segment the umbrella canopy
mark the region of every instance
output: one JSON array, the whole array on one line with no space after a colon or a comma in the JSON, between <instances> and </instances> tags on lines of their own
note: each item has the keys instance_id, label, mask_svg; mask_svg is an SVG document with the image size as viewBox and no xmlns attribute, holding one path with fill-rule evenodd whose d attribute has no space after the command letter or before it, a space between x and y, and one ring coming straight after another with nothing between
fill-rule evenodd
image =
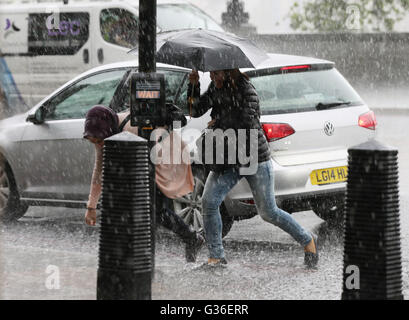
<instances>
[{"instance_id":1,"label":"umbrella canopy","mask_svg":"<svg viewBox=\"0 0 409 320\"><path fill-rule=\"evenodd\" d=\"M229 34L209 30L197 29L190 29L186 30L166 32L157 34L157 51L156 58L158 62L180 66L205 72L209 71L240 68L253 68L258 64L268 58L267 53L260 49L253 43L246 39ZM139 48L134 48L128 53L137 53Z\"/></svg>"}]
</instances>

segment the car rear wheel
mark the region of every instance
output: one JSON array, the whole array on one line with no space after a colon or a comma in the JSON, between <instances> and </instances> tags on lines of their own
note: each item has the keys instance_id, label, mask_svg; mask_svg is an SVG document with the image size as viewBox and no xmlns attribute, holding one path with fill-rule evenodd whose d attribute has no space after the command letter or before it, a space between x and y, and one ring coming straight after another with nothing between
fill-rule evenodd
<instances>
[{"instance_id":1,"label":"car rear wheel","mask_svg":"<svg viewBox=\"0 0 409 320\"><path fill-rule=\"evenodd\" d=\"M0 169L0 220L4 223L12 222L20 218L27 212L28 206L20 202L19 196L16 185L15 181L10 168L7 162L1 160Z\"/></svg>"},{"instance_id":2,"label":"car rear wheel","mask_svg":"<svg viewBox=\"0 0 409 320\"><path fill-rule=\"evenodd\" d=\"M202 167L194 166L192 168L194 177L195 185L193 192L186 195L173 201L174 209L175 213L181 217L185 222L198 232L204 232L202 204L202 196L207 176L204 169ZM230 230L234 222L234 218L228 215L228 212L223 202L220 208L220 212L223 226L222 229L222 237L226 236Z\"/></svg>"}]
</instances>

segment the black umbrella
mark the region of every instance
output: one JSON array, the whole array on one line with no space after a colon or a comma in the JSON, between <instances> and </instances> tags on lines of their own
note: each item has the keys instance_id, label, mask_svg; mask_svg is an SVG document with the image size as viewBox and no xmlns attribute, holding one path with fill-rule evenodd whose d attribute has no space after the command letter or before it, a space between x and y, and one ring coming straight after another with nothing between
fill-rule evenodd
<instances>
[{"instance_id":1,"label":"black umbrella","mask_svg":"<svg viewBox=\"0 0 409 320\"><path fill-rule=\"evenodd\" d=\"M267 54L250 41L230 34L207 30L199 29L189 29L185 30L167 32L157 34L157 51L156 58L158 62L180 66L205 72L209 71L240 68L253 68L258 64L268 58ZM138 53L138 48L134 48L128 53Z\"/></svg>"}]
</instances>

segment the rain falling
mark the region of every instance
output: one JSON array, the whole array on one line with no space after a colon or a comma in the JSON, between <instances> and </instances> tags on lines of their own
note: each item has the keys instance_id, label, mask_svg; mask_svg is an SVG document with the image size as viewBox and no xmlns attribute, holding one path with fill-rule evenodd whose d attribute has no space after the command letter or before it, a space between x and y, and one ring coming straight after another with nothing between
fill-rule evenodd
<instances>
[{"instance_id":1,"label":"rain falling","mask_svg":"<svg viewBox=\"0 0 409 320\"><path fill-rule=\"evenodd\" d=\"M31 0L0 0L0 300L93 300L97 299L164 300L297 300L406 299L409 295L409 219L406 213L409 207L408 90L409 1L243 0L157 0L153 1ZM180 312L169 304L162 312Z\"/></svg>"}]
</instances>

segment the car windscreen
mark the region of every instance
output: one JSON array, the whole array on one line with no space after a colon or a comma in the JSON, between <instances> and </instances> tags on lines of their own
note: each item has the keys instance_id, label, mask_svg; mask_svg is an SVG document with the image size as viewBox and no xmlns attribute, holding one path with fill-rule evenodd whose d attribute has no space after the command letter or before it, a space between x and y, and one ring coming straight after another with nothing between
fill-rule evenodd
<instances>
[{"instance_id":1,"label":"car windscreen","mask_svg":"<svg viewBox=\"0 0 409 320\"><path fill-rule=\"evenodd\" d=\"M255 76L251 76L251 81L255 87L260 99L260 108L262 114L272 114L302 112L320 110L319 106L340 107L354 106L363 104L362 99L346 80L335 68L331 69L290 73L270 74Z\"/></svg>"},{"instance_id":2,"label":"car windscreen","mask_svg":"<svg viewBox=\"0 0 409 320\"><path fill-rule=\"evenodd\" d=\"M165 31L185 29L194 28L199 28L223 32L224 31L214 20L199 9L191 5L187 4L165 4L157 6L157 20L158 26L162 32Z\"/></svg>"}]
</instances>

